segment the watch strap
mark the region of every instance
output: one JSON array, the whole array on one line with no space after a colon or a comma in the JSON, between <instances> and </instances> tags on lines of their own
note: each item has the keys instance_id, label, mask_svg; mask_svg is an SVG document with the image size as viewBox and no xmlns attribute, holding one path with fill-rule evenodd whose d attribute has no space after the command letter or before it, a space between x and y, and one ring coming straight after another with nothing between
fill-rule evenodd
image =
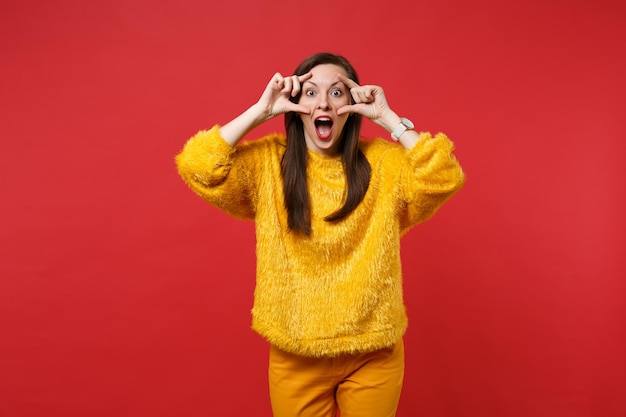
<instances>
[{"instance_id":1,"label":"watch strap","mask_svg":"<svg viewBox=\"0 0 626 417\"><path fill-rule=\"evenodd\" d=\"M413 123L408 119L406 118L402 118L401 117L400 122L396 128L391 133L392 139L398 142L402 134L408 130L412 130L414 127Z\"/></svg>"}]
</instances>

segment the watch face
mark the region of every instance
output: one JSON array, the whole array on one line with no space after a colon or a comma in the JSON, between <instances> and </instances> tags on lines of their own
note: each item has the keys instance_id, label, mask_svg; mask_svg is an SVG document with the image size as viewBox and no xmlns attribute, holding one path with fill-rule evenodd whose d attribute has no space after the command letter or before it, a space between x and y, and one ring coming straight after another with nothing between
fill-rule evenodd
<instances>
[{"instance_id":1,"label":"watch face","mask_svg":"<svg viewBox=\"0 0 626 417\"><path fill-rule=\"evenodd\" d=\"M405 118L401 118L401 120L402 124L409 128L409 129L413 129L414 127L414 125L409 119Z\"/></svg>"}]
</instances>

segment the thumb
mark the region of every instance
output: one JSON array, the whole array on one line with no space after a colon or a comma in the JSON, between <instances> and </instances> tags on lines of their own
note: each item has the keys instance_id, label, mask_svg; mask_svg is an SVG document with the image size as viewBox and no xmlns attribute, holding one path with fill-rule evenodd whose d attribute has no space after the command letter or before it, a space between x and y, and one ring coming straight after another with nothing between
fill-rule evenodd
<instances>
[{"instance_id":1,"label":"thumb","mask_svg":"<svg viewBox=\"0 0 626 417\"><path fill-rule=\"evenodd\" d=\"M360 105L357 104L353 105L347 105L343 106L337 110L337 115L342 115L348 113L359 113L359 106Z\"/></svg>"},{"instance_id":2,"label":"thumb","mask_svg":"<svg viewBox=\"0 0 626 417\"><path fill-rule=\"evenodd\" d=\"M310 114L310 110L306 107L295 103L289 102L286 107L287 112L288 111L295 112L303 114Z\"/></svg>"}]
</instances>

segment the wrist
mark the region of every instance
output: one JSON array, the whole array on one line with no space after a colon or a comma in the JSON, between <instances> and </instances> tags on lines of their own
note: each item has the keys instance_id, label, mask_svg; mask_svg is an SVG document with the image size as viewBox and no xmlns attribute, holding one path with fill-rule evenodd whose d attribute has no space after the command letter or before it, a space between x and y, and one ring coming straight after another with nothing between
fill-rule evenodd
<instances>
[{"instance_id":1,"label":"wrist","mask_svg":"<svg viewBox=\"0 0 626 417\"><path fill-rule=\"evenodd\" d=\"M261 103L257 102L250 107L247 112L253 125L255 127L273 118L269 110L266 106Z\"/></svg>"},{"instance_id":2,"label":"wrist","mask_svg":"<svg viewBox=\"0 0 626 417\"><path fill-rule=\"evenodd\" d=\"M396 128L401 121L401 119L393 110L389 110L385 112L379 120L379 125L383 128L390 133Z\"/></svg>"},{"instance_id":3,"label":"wrist","mask_svg":"<svg viewBox=\"0 0 626 417\"><path fill-rule=\"evenodd\" d=\"M415 126L413 122L407 118L401 117L399 122L391 133L392 139L397 142L401 140L399 139L408 132L414 131Z\"/></svg>"}]
</instances>

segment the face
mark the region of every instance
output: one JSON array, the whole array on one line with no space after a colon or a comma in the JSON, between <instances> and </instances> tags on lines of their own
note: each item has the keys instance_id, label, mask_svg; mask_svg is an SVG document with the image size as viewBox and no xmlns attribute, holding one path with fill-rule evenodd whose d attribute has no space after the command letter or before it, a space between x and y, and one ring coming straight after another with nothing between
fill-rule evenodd
<instances>
[{"instance_id":1,"label":"face","mask_svg":"<svg viewBox=\"0 0 626 417\"><path fill-rule=\"evenodd\" d=\"M351 104L351 98L349 90L337 77L338 72L346 76L346 72L342 67L332 64L322 64L311 69L312 77L303 83L299 104L309 108L310 114L300 114L304 127L304 134L307 147L321 155L326 156L336 155L341 134L349 114L337 115L337 110L343 106Z\"/></svg>"}]
</instances>

